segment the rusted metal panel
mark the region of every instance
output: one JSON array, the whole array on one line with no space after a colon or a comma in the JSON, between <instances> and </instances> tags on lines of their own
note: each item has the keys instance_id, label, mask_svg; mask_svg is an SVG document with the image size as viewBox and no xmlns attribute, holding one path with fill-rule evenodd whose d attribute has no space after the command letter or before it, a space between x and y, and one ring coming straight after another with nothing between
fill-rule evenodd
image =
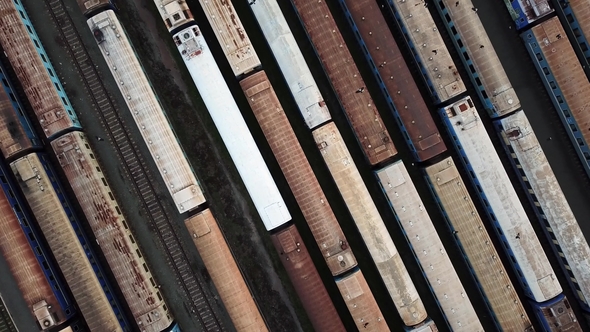
<instances>
[{"instance_id":1,"label":"rusted metal panel","mask_svg":"<svg viewBox=\"0 0 590 332\"><path fill-rule=\"evenodd\" d=\"M122 331L109 301L105 295L101 286L71 223L50 181L42 163L36 154L30 154L11 163L10 165L14 174L55 258L86 322L91 330L102 331Z\"/></svg>"},{"instance_id":2,"label":"rusted metal panel","mask_svg":"<svg viewBox=\"0 0 590 332\"><path fill-rule=\"evenodd\" d=\"M273 243L280 256L281 260L306 311L316 331L345 331L343 324L321 279L295 225L291 225L271 235Z\"/></svg>"},{"instance_id":3,"label":"rusted metal panel","mask_svg":"<svg viewBox=\"0 0 590 332\"><path fill-rule=\"evenodd\" d=\"M333 275L339 275L349 270L357 265L356 260L316 177L294 132L265 73L261 71L244 79L240 83L242 88L271 148L312 232L317 243Z\"/></svg>"},{"instance_id":4,"label":"rusted metal panel","mask_svg":"<svg viewBox=\"0 0 590 332\"><path fill-rule=\"evenodd\" d=\"M9 97L2 87L0 87L0 149L6 159L20 152L32 147L33 145L29 137L27 136L13 107Z\"/></svg>"},{"instance_id":5,"label":"rusted metal panel","mask_svg":"<svg viewBox=\"0 0 590 332\"><path fill-rule=\"evenodd\" d=\"M50 137L65 129L79 126L75 115L59 82L46 54L45 55L41 44L30 23L23 9L17 10L13 1L1 1L0 6L0 42L18 78L44 132L45 136Z\"/></svg>"},{"instance_id":6,"label":"rusted metal panel","mask_svg":"<svg viewBox=\"0 0 590 332\"><path fill-rule=\"evenodd\" d=\"M185 225L192 238L197 249L228 313L237 331L250 331L257 332L268 331L260 312L244 279L237 265L234 257L215 219L210 210L207 209L185 220Z\"/></svg>"},{"instance_id":7,"label":"rusted metal panel","mask_svg":"<svg viewBox=\"0 0 590 332\"><path fill-rule=\"evenodd\" d=\"M359 331L390 331L378 306L374 300L373 295L362 272L358 270L336 281L336 283L353 318Z\"/></svg>"},{"instance_id":8,"label":"rusted metal panel","mask_svg":"<svg viewBox=\"0 0 590 332\"><path fill-rule=\"evenodd\" d=\"M50 143L59 160L60 164L91 227L98 243L133 315L139 327L145 332L159 332L172 324L172 320L161 295L153 278L128 226L115 198L83 133L79 132L74 132L62 136Z\"/></svg>"},{"instance_id":9,"label":"rusted metal panel","mask_svg":"<svg viewBox=\"0 0 590 332\"><path fill-rule=\"evenodd\" d=\"M29 244L16 216L6 197L4 192L0 189L0 230L0 250L7 262L10 270L16 281L19 289L23 296L33 316L43 328L48 328L61 324L67 319L62 308L57 299L40 266L30 245ZM46 306L38 305L39 310L35 311L34 306L43 302Z\"/></svg>"},{"instance_id":10,"label":"rusted metal panel","mask_svg":"<svg viewBox=\"0 0 590 332\"><path fill-rule=\"evenodd\" d=\"M485 296L501 328L505 331L526 332L531 328L532 324L510 280L479 214L451 157L449 157L425 169L433 190L454 232L455 240L459 245L472 269L473 273Z\"/></svg>"},{"instance_id":11,"label":"rusted metal panel","mask_svg":"<svg viewBox=\"0 0 590 332\"><path fill-rule=\"evenodd\" d=\"M446 151L446 147L423 98L422 97L387 24L375 0L345 0L346 5L363 40L386 89L389 94L413 145L420 161L426 160Z\"/></svg>"},{"instance_id":12,"label":"rusted metal panel","mask_svg":"<svg viewBox=\"0 0 590 332\"><path fill-rule=\"evenodd\" d=\"M322 1L304 0L292 0L306 29L310 39L314 45L318 55L346 114L351 125L355 132L369 162L374 165L388 159L396 154L396 150L377 110L355 63L326 4Z\"/></svg>"},{"instance_id":13,"label":"rusted metal panel","mask_svg":"<svg viewBox=\"0 0 590 332\"><path fill-rule=\"evenodd\" d=\"M590 84L570 42L558 18L554 17L534 27L532 31L538 44L541 48L544 56L557 83L569 107L571 113L579 127L586 142L590 142L590 131L586 129L590 127Z\"/></svg>"},{"instance_id":14,"label":"rusted metal panel","mask_svg":"<svg viewBox=\"0 0 590 332\"><path fill-rule=\"evenodd\" d=\"M260 61L231 2L227 0L199 0L201 5L223 50L226 57L229 62L235 76L239 76L249 72L261 65Z\"/></svg>"},{"instance_id":15,"label":"rusted metal panel","mask_svg":"<svg viewBox=\"0 0 590 332\"><path fill-rule=\"evenodd\" d=\"M313 131L314 139L356 225L366 245L384 283L402 319L407 326L414 326L424 321L427 317L427 312L419 295L384 223L339 132L334 123L329 123Z\"/></svg>"}]
</instances>

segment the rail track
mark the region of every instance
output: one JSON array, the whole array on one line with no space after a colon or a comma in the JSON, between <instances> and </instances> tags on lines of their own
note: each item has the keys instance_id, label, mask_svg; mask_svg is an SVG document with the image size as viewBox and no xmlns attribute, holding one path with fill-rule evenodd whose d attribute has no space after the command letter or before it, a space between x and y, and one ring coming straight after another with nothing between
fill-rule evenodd
<instances>
[{"instance_id":1,"label":"rail track","mask_svg":"<svg viewBox=\"0 0 590 332\"><path fill-rule=\"evenodd\" d=\"M180 243L178 236L175 232L172 224L156 194L153 184L150 180L149 171L144 159L138 153L138 148L136 143L132 138L125 124L119 115L117 107L106 90L103 83L99 77L97 70L84 45L62 0L44 0L54 22L79 73L101 119L102 124L108 134L109 138L117 153L128 176L131 180L135 191L141 201L144 214L151 224L164 248L170 265L182 290L191 302L189 310L196 315L204 331L222 331L226 330L214 311L203 291L204 280L191 270L188 258Z\"/></svg>"}]
</instances>

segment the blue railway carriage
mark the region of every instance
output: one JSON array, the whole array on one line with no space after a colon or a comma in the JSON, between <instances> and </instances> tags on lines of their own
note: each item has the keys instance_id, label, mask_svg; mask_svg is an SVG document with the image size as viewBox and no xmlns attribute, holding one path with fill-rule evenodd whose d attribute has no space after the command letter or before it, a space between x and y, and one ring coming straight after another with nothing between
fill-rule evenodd
<instances>
[{"instance_id":1,"label":"blue railway carriage","mask_svg":"<svg viewBox=\"0 0 590 332\"><path fill-rule=\"evenodd\" d=\"M56 180L54 173L45 154L31 153L10 163L11 168L34 216L48 244L86 322L91 330L102 331L128 331L128 325L120 309L120 305L114 295L97 262L77 219L74 215L60 185Z\"/></svg>"},{"instance_id":2,"label":"blue railway carriage","mask_svg":"<svg viewBox=\"0 0 590 332\"><path fill-rule=\"evenodd\" d=\"M397 21L407 41L416 60L420 67L422 76L423 76L430 91L431 97L436 103L442 103L465 92L466 88L443 40L428 9L423 5L415 5L419 2L411 1L388 0L389 4L393 10Z\"/></svg>"},{"instance_id":3,"label":"blue railway carriage","mask_svg":"<svg viewBox=\"0 0 590 332\"><path fill-rule=\"evenodd\" d=\"M560 5L557 10L563 12L562 24L567 24L571 29L578 45L586 58L581 61L585 61L587 65L590 61L590 44L588 40L590 37L590 7L587 0L560 0Z\"/></svg>"},{"instance_id":4,"label":"blue railway carriage","mask_svg":"<svg viewBox=\"0 0 590 332\"><path fill-rule=\"evenodd\" d=\"M498 329L504 331L533 332L532 324L517 294L502 262L495 248L479 214L452 158L449 157L424 169L428 183L441 211L456 241L485 300L491 316L494 320Z\"/></svg>"},{"instance_id":5,"label":"blue railway carriage","mask_svg":"<svg viewBox=\"0 0 590 332\"><path fill-rule=\"evenodd\" d=\"M513 166L520 176L521 183L540 221L542 221L545 234L550 240L556 255L560 260L561 265L578 299L588 312L590 309L588 302L590 298L590 248L548 162L524 112L519 110L518 112L500 120L495 121L495 125L500 135Z\"/></svg>"},{"instance_id":6,"label":"blue railway carriage","mask_svg":"<svg viewBox=\"0 0 590 332\"><path fill-rule=\"evenodd\" d=\"M462 161L469 173L470 178L478 193L489 219L493 222L494 229L501 241L502 245L508 256L526 296L531 299L531 303L539 312L545 310L551 313L555 309L564 307L566 300L562 293L562 289L509 179L473 104L470 97L465 97L457 102L441 109L440 114L457 150L462 156ZM568 308L566 317L557 313L552 316L538 316L541 323L550 327L552 319L569 317L568 325L580 328L572 309Z\"/></svg>"},{"instance_id":7,"label":"blue railway carriage","mask_svg":"<svg viewBox=\"0 0 590 332\"><path fill-rule=\"evenodd\" d=\"M587 145L590 141L590 131L586 130L590 127L590 83L560 22L556 16L520 34L526 47L565 128L588 175L590 176L590 149Z\"/></svg>"},{"instance_id":8,"label":"blue railway carriage","mask_svg":"<svg viewBox=\"0 0 590 332\"><path fill-rule=\"evenodd\" d=\"M543 17L544 17L555 11L550 4L550 0L504 0L505 4L511 15L515 23L518 30L520 30Z\"/></svg>"},{"instance_id":9,"label":"blue railway carriage","mask_svg":"<svg viewBox=\"0 0 590 332\"><path fill-rule=\"evenodd\" d=\"M514 111L520 108L520 102L495 51L479 17L477 10L470 0L462 0L458 2L454 0L434 0L436 7L440 13L456 48L461 56L464 65L478 94L488 113L492 117L499 117Z\"/></svg>"},{"instance_id":10,"label":"blue railway carriage","mask_svg":"<svg viewBox=\"0 0 590 332\"><path fill-rule=\"evenodd\" d=\"M51 138L67 129L80 127L77 117L73 109L41 43L20 1L0 1L0 42L11 65L13 67L46 137Z\"/></svg>"}]
</instances>

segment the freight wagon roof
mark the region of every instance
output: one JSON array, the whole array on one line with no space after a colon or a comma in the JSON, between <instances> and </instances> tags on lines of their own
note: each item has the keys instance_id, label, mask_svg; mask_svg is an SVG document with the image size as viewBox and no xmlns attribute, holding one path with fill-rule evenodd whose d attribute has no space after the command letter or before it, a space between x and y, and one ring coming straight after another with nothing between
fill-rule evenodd
<instances>
[{"instance_id":1,"label":"freight wagon roof","mask_svg":"<svg viewBox=\"0 0 590 332\"><path fill-rule=\"evenodd\" d=\"M91 17L87 22L94 35L96 40L126 102L155 163L179 212L182 213L190 210L205 202L201 188L160 104L157 99L147 78L119 21L111 9Z\"/></svg>"},{"instance_id":2,"label":"freight wagon roof","mask_svg":"<svg viewBox=\"0 0 590 332\"><path fill-rule=\"evenodd\" d=\"M416 5L416 1L388 1L394 8L397 19L402 22L402 29L408 38L414 54L419 57L426 74L427 78L432 84L431 88L437 96L440 101L445 101L466 91L465 85L459 74L456 66L450 55L448 50L428 9L423 4Z\"/></svg>"},{"instance_id":3,"label":"freight wagon roof","mask_svg":"<svg viewBox=\"0 0 590 332\"><path fill-rule=\"evenodd\" d=\"M445 151L446 147L435 124L426 104L420 93L407 65L378 5L374 0L345 0L349 12L354 20L354 24L359 31L373 64L373 71L378 73L381 78L379 81L386 87L387 93L392 100L395 108L401 119L402 125L407 131L419 161L427 160Z\"/></svg>"},{"instance_id":4,"label":"freight wagon roof","mask_svg":"<svg viewBox=\"0 0 590 332\"><path fill-rule=\"evenodd\" d=\"M562 290L551 267L520 201L485 129L470 98L467 97L441 110L441 113L447 122L447 127L458 140L461 147L461 151L465 154L482 190L481 194L487 200L497 222L501 228L501 232L509 246L532 294L538 302L546 301L560 294Z\"/></svg>"},{"instance_id":5,"label":"freight wagon roof","mask_svg":"<svg viewBox=\"0 0 590 332\"><path fill-rule=\"evenodd\" d=\"M161 331L172 324L172 320L167 312L161 308L165 304L153 278L116 201L113 194L83 133L79 132L74 132L61 136L52 142L51 145L86 217L93 231L97 241L136 321L146 331Z\"/></svg>"},{"instance_id":6,"label":"freight wagon roof","mask_svg":"<svg viewBox=\"0 0 590 332\"><path fill-rule=\"evenodd\" d=\"M384 161L397 154L396 150L369 93L366 89L366 85L332 16L326 3L302 0L292 0L295 6L328 76L360 144L364 151L367 158L371 164L376 164Z\"/></svg>"},{"instance_id":7,"label":"freight wagon roof","mask_svg":"<svg viewBox=\"0 0 590 332\"><path fill-rule=\"evenodd\" d=\"M35 217L74 297L83 316L90 328L98 330L105 329L111 331L120 331L119 323L87 257L85 250L82 246L68 216L62 206L60 200L51 183L43 165L36 154L30 154L11 163L11 167Z\"/></svg>"},{"instance_id":8,"label":"freight wagon roof","mask_svg":"<svg viewBox=\"0 0 590 332\"><path fill-rule=\"evenodd\" d=\"M268 43L293 95L301 113L308 127L312 129L331 119L328 109L325 104L324 100L296 41L276 1L258 1L250 6Z\"/></svg>"},{"instance_id":9,"label":"freight wagon roof","mask_svg":"<svg viewBox=\"0 0 590 332\"><path fill-rule=\"evenodd\" d=\"M218 40L231 67L235 76L239 76L252 70L261 65L260 61L240 20L231 1L199 0L200 3Z\"/></svg>"},{"instance_id":10,"label":"freight wagon roof","mask_svg":"<svg viewBox=\"0 0 590 332\"><path fill-rule=\"evenodd\" d=\"M480 216L451 157L449 157L425 169L427 175L434 191L446 216L452 230L457 232L454 235L475 275L477 281L483 290L483 294L489 303L501 328L506 331L524 331L532 325L516 292L503 264L500 259Z\"/></svg>"},{"instance_id":11,"label":"freight wagon roof","mask_svg":"<svg viewBox=\"0 0 590 332\"><path fill-rule=\"evenodd\" d=\"M195 84L238 171L267 230L271 230L291 220L291 216L258 148L208 47L198 27L194 25L174 35L179 50Z\"/></svg>"},{"instance_id":12,"label":"freight wagon roof","mask_svg":"<svg viewBox=\"0 0 590 332\"><path fill-rule=\"evenodd\" d=\"M384 192L388 198L399 222L430 286L452 330L483 331L483 328L460 280L452 264L429 215L402 161L396 162L376 172Z\"/></svg>"},{"instance_id":13,"label":"freight wagon roof","mask_svg":"<svg viewBox=\"0 0 590 332\"><path fill-rule=\"evenodd\" d=\"M0 42L20 82L38 120L46 136L51 137L60 132L71 127L79 127L79 123L67 97L47 56L36 33L21 4L16 4L11 1L2 1L0 5Z\"/></svg>"}]
</instances>

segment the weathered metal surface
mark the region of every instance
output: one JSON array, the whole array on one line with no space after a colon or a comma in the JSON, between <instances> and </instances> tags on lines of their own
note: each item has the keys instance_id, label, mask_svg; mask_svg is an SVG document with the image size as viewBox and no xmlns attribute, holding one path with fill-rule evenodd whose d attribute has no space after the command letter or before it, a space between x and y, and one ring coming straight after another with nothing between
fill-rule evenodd
<instances>
[{"instance_id":1,"label":"weathered metal surface","mask_svg":"<svg viewBox=\"0 0 590 332\"><path fill-rule=\"evenodd\" d=\"M437 0L439 4L442 4L447 10L456 30L461 37L462 43L466 50L458 50L461 52L465 51L472 62L474 69L478 74L481 82L495 110L488 110L492 116L502 116L520 108L520 101L510 82L504 69L482 24L476 7L472 4L471 0L462 0L458 2L455 0ZM470 67L466 70L472 71Z\"/></svg>"},{"instance_id":2,"label":"weathered metal surface","mask_svg":"<svg viewBox=\"0 0 590 332\"><path fill-rule=\"evenodd\" d=\"M449 325L453 331L480 332L484 331L475 311L441 241L406 168L402 161L396 162L376 172L384 192L388 198L407 239L435 296Z\"/></svg>"},{"instance_id":3,"label":"weathered metal surface","mask_svg":"<svg viewBox=\"0 0 590 332\"><path fill-rule=\"evenodd\" d=\"M358 270L340 279L338 279L336 283L353 318L359 331L381 331L385 332L390 330L385 321L383 315L374 299L373 295L362 272Z\"/></svg>"},{"instance_id":4,"label":"weathered metal surface","mask_svg":"<svg viewBox=\"0 0 590 332\"><path fill-rule=\"evenodd\" d=\"M427 78L432 84L431 88L438 98L441 103L466 91L465 85L456 67L429 11L424 4L426 2L398 0L389 0L390 6L391 4L396 12L397 19L401 21L407 37L411 43L415 56L419 58L426 73Z\"/></svg>"},{"instance_id":5,"label":"weathered metal surface","mask_svg":"<svg viewBox=\"0 0 590 332\"><path fill-rule=\"evenodd\" d=\"M91 330L102 331L122 331L114 312L86 255L85 250L80 243L68 216L62 206L60 200L48 178L43 165L36 154L30 154L11 163L11 168L38 223L56 260L86 322Z\"/></svg>"},{"instance_id":6,"label":"weathered metal surface","mask_svg":"<svg viewBox=\"0 0 590 332\"><path fill-rule=\"evenodd\" d=\"M526 293L538 302L543 302L551 299L561 294L562 290L553 270L507 174L470 98L467 97L441 110L448 129L461 147L461 151L473 172L474 182L478 183L481 188L481 197L489 208L488 213L498 228L499 235L508 245L508 254L515 259L514 266L521 275L524 288Z\"/></svg>"},{"instance_id":7,"label":"weathered metal surface","mask_svg":"<svg viewBox=\"0 0 590 332\"><path fill-rule=\"evenodd\" d=\"M56 326L64 322L67 318L40 266L21 226L5 195L5 192L0 190L0 230L0 250L5 259L23 297L31 312L31 314L39 324L44 329ZM38 305L39 310L34 310L34 305ZM41 305L43 301L46 305Z\"/></svg>"},{"instance_id":8,"label":"weathered metal surface","mask_svg":"<svg viewBox=\"0 0 590 332\"><path fill-rule=\"evenodd\" d=\"M235 76L239 76L249 72L261 65L260 61L231 2L227 0L199 0L202 7L231 67Z\"/></svg>"},{"instance_id":9,"label":"weathered metal surface","mask_svg":"<svg viewBox=\"0 0 590 332\"><path fill-rule=\"evenodd\" d=\"M54 71L31 24L21 6L17 12L14 1L0 1L0 43L21 84L37 118L43 129L45 136L50 137L66 129L79 126L77 119L58 80Z\"/></svg>"},{"instance_id":10,"label":"weathered metal surface","mask_svg":"<svg viewBox=\"0 0 590 332\"><path fill-rule=\"evenodd\" d=\"M375 66L387 91L416 151L417 156L420 161L427 160L447 150L443 141L424 100L421 95L392 34L375 0L345 0L346 5L363 40Z\"/></svg>"},{"instance_id":11,"label":"weathered metal surface","mask_svg":"<svg viewBox=\"0 0 590 332\"><path fill-rule=\"evenodd\" d=\"M547 331L556 332L582 332L583 330L575 316L571 307L571 306L566 298L562 298L562 299L538 306L538 307L534 309L540 311L540 316L544 318L544 326Z\"/></svg>"},{"instance_id":12,"label":"weathered metal surface","mask_svg":"<svg viewBox=\"0 0 590 332\"><path fill-rule=\"evenodd\" d=\"M524 16L523 20L526 19L526 22L520 23L524 25L529 24L550 13L554 11L550 4L550 0L512 0L512 2L516 4Z\"/></svg>"},{"instance_id":13,"label":"weathered metal surface","mask_svg":"<svg viewBox=\"0 0 590 332\"><path fill-rule=\"evenodd\" d=\"M185 220L185 225L195 245L227 311L237 331L246 331L261 332L268 331L260 312L244 279L237 265L234 257L215 219L210 210L207 209Z\"/></svg>"},{"instance_id":14,"label":"weathered metal surface","mask_svg":"<svg viewBox=\"0 0 590 332\"><path fill-rule=\"evenodd\" d=\"M337 128L333 123L329 123L313 131L313 136L325 162L363 239L392 299L402 319L407 326L414 326L424 321L427 317L426 310L389 234L383 221Z\"/></svg>"},{"instance_id":15,"label":"weathered metal surface","mask_svg":"<svg viewBox=\"0 0 590 332\"><path fill-rule=\"evenodd\" d=\"M33 146L31 140L27 135L22 125L21 124L16 112L8 95L3 88L0 88L0 149L5 158L9 158L14 155L20 152L28 149Z\"/></svg>"},{"instance_id":16,"label":"weathered metal surface","mask_svg":"<svg viewBox=\"0 0 590 332\"><path fill-rule=\"evenodd\" d=\"M587 40L590 39L590 7L587 0L569 0L565 3L570 6L581 29L583 33Z\"/></svg>"},{"instance_id":17,"label":"weathered metal surface","mask_svg":"<svg viewBox=\"0 0 590 332\"><path fill-rule=\"evenodd\" d=\"M342 321L338 315L331 299L327 292L321 279L295 225L291 225L271 235L271 239L280 256L282 262L304 307L313 326L316 331L345 331Z\"/></svg>"},{"instance_id":18,"label":"weathered metal surface","mask_svg":"<svg viewBox=\"0 0 590 332\"><path fill-rule=\"evenodd\" d=\"M510 280L479 214L476 209L464 183L451 157L449 157L425 169L433 190L438 199L440 206L444 211L451 228L454 232L455 239L459 245L479 284L496 318L498 324L504 331L529 332L532 325L516 292Z\"/></svg>"},{"instance_id":19,"label":"weathered metal surface","mask_svg":"<svg viewBox=\"0 0 590 332\"><path fill-rule=\"evenodd\" d=\"M306 0L292 0L295 6L311 40L344 110L360 144L363 149L368 160L373 165L384 161L395 155L397 151L384 125L355 63L326 4L322 1Z\"/></svg>"},{"instance_id":20,"label":"weathered metal surface","mask_svg":"<svg viewBox=\"0 0 590 332\"><path fill-rule=\"evenodd\" d=\"M267 77L264 72L259 72L246 78L240 82L242 88L269 144L294 195L321 251L333 275L337 276L351 269L358 264L332 210L296 136Z\"/></svg>"},{"instance_id":21,"label":"weathered metal surface","mask_svg":"<svg viewBox=\"0 0 590 332\"><path fill-rule=\"evenodd\" d=\"M205 201L201 188L183 151L150 84L118 19L112 10L107 10L94 16L87 21L88 25L94 36L114 78L128 106L161 176L162 177L177 208L180 213L192 210Z\"/></svg>"},{"instance_id":22,"label":"weathered metal surface","mask_svg":"<svg viewBox=\"0 0 590 332\"><path fill-rule=\"evenodd\" d=\"M85 15L89 14L94 11L103 8L105 8L111 5L111 0L77 0L78 5L81 10L84 14Z\"/></svg>"},{"instance_id":23,"label":"weathered metal surface","mask_svg":"<svg viewBox=\"0 0 590 332\"><path fill-rule=\"evenodd\" d=\"M267 1L259 1L255 2L250 6L280 68L304 120L309 128L312 129L330 120L331 116L317 85L286 21L276 1L277 0L271 0Z\"/></svg>"},{"instance_id":24,"label":"weathered metal surface","mask_svg":"<svg viewBox=\"0 0 590 332\"><path fill-rule=\"evenodd\" d=\"M571 114L579 127L586 142L590 142L590 123L590 84L570 42L558 18L554 17L534 27L532 31L543 54L558 85L562 92Z\"/></svg>"},{"instance_id":25,"label":"weathered metal surface","mask_svg":"<svg viewBox=\"0 0 590 332\"><path fill-rule=\"evenodd\" d=\"M535 134L524 112L520 111L501 120L503 130L501 134L506 144L511 147L511 151L527 179L526 183L532 188L532 192L527 188L523 188L531 193L535 205L540 207L541 211L538 215L549 224L551 237L555 238L559 247L558 256L566 267L566 271L575 282L574 288L578 288L578 295L583 303L587 304L590 299L590 248L570 207Z\"/></svg>"},{"instance_id":26,"label":"weathered metal surface","mask_svg":"<svg viewBox=\"0 0 590 332\"><path fill-rule=\"evenodd\" d=\"M154 280L128 226L115 198L83 133L79 132L74 132L59 137L51 143L53 149L80 205L93 231L97 241L119 286L135 320L143 332L159 332L165 329L173 323L172 319Z\"/></svg>"}]
</instances>

